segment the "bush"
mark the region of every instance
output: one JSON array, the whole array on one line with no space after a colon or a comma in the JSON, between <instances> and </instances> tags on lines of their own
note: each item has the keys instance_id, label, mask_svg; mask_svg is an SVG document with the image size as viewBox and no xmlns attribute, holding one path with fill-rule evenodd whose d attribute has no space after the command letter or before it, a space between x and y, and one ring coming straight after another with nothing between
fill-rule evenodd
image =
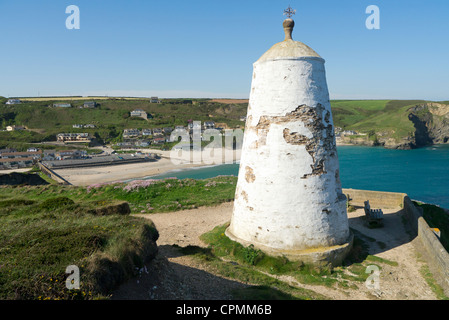
<instances>
[{"instance_id":1,"label":"bush","mask_svg":"<svg viewBox=\"0 0 449 320\"><path fill-rule=\"evenodd\" d=\"M89 211L91 214L100 215L98 216L107 215L111 215L116 214L123 215L130 214L131 212L128 202L121 202L121 203L104 206L99 208L93 209Z\"/></svg>"},{"instance_id":2,"label":"bush","mask_svg":"<svg viewBox=\"0 0 449 320\"><path fill-rule=\"evenodd\" d=\"M46 210L53 210L62 207L75 204L75 202L69 198L65 197L58 197L54 198L51 198L44 201L39 205L39 209Z\"/></svg>"}]
</instances>

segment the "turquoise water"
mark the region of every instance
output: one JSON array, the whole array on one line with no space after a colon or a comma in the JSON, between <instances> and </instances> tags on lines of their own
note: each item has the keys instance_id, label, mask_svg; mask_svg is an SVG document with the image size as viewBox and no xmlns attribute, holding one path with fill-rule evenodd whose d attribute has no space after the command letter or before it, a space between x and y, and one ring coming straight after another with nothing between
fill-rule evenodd
<instances>
[{"instance_id":1,"label":"turquoise water","mask_svg":"<svg viewBox=\"0 0 449 320\"><path fill-rule=\"evenodd\" d=\"M411 150L389 150L381 147L339 146L338 151L340 166L340 174L343 188L348 188L379 191L402 192L406 193L413 199L435 204L449 209L449 145L437 145L429 147ZM223 165L171 172L151 178L176 177L180 179L188 178L203 179L223 175L238 175L239 164Z\"/></svg>"}]
</instances>

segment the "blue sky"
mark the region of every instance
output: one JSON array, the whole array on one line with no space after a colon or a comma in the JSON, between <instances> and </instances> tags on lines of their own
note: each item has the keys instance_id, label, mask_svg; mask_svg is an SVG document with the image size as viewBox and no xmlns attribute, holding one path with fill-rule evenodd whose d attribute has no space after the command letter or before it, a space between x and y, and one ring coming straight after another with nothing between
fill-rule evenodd
<instances>
[{"instance_id":1,"label":"blue sky","mask_svg":"<svg viewBox=\"0 0 449 320\"><path fill-rule=\"evenodd\" d=\"M290 1L272 0L183 1L123 0L114 1L98 0L38 0L0 0L0 36L2 48L0 52L0 95L8 97L76 95L187 97L249 98L253 63L274 44L283 40L283 10L290 5L297 10L293 38L310 46L326 60L327 78L331 99L408 99L449 100L449 0L418 0L341 0ZM369 30L365 27L366 9L370 5L377 5L380 10L380 30ZM80 8L80 30L66 29L66 8L71 4Z\"/></svg>"}]
</instances>

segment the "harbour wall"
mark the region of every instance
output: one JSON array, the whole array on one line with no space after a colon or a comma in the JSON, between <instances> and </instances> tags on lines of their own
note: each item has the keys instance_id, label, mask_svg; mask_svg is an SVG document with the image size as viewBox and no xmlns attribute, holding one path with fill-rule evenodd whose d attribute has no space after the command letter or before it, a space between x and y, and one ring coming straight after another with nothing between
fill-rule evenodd
<instances>
[{"instance_id":1,"label":"harbour wall","mask_svg":"<svg viewBox=\"0 0 449 320\"><path fill-rule=\"evenodd\" d=\"M68 181L63 178L52 170L50 169L40 162L38 162L38 165L41 171L52 179L59 183L59 184L66 185L71 185Z\"/></svg>"}]
</instances>

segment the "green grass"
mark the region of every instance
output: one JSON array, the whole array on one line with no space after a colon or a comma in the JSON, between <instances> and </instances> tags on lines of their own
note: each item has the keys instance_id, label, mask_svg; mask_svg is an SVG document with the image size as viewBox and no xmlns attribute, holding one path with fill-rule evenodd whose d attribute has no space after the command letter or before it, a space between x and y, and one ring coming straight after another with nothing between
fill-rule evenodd
<instances>
[{"instance_id":1,"label":"green grass","mask_svg":"<svg viewBox=\"0 0 449 320\"><path fill-rule=\"evenodd\" d=\"M122 183L118 183L102 185L94 185L86 188L84 193L80 196L96 199L97 197L122 200L129 202L131 208L134 213L144 213L167 212L196 208L196 207L217 205L224 202L228 202L234 200L235 189L237 178L232 176L224 176L204 180L184 179L171 178L159 180L136 181L129 184Z\"/></svg>"},{"instance_id":2,"label":"green grass","mask_svg":"<svg viewBox=\"0 0 449 320\"><path fill-rule=\"evenodd\" d=\"M137 181L129 183L112 183L96 184L86 187L64 186L52 184L44 186L9 187L2 189L2 193L7 197L20 197L32 200L41 201L58 196L67 197L75 201L91 202L102 201L124 201L128 202L132 213L144 213L171 212L181 210L190 209L202 206L212 206L231 201L234 199L237 177L231 176L223 176L214 178L201 180L168 178L160 180Z\"/></svg>"},{"instance_id":3,"label":"green grass","mask_svg":"<svg viewBox=\"0 0 449 320\"><path fill-rule=\"evenodd\" d=\"M435 294L436 295L438 300L449 300L449 296L448 298L445 293L443 288L436 282L430 270L427 265L424 265L420 270L421 275L423 276L429 286Z\"/></svg>"},{"instance_id":4,"label":"green grass","mask_svg":"<svg viewBox=\"0 0 449 320\"><path fill-rule=\"evenodd\" d=\"M181 253L195 257L207 263L208 267L212 269L219 274L224 277L235 279L246 283L252 286L244 289L237 289L232 292L234 299L255 300L267 299L292 300L325 300L325 297L310 290L295 287L288 284L254 268L254 267L248 264L235 262L235 260L230 261L221 259L224 257L216 254L213 249L193 246L188 246L179 249Z\"/></svg>"},{"instance_id":5,"label":"green grass","mask_svg":"<svg viewBox=\"0 0 449 320\"><path fill-rule=\"evenodd\" d=\"M208 263L212 268L223 276L233 278L257 286L254 290L246 289L236 295L250 293L250 297L263 299L266 295L272 294L280 299L327 299L312 291L294 288L277 278L287 276L303 284L325 286L330 288L337 286L356 290L359 285L363 285L369 275L365 272L368 265L376 265L381 269L383 264L397 266L396 262L369 255L366 241L376 241L356 232L352 251L345 260L343 266L334 268L324 267L319 268L299 262L290 261L284 257L275 257L267 255L251 246L246 247L229 239L224 235L228 224L217 227L199 238L208 244L208 248L203 248L192 246L180 248L181 252L186 255L192 255ZM277 292L266 292L267 288L275 288L287 296L277 295Z\"/></svg>"},{"instance_id":6,"label":"green grass","mask_svg":"<svg viewBox=\"0 0 449 320\"><path fill-rule=\"evenodd\" d=\"M0 299L96 299L105 297L112 288L133 275L136 267L142 267L145 260L153 254L155 249L154 241L157 237L157 231L151 222L127 215L98 216L91 213L95 206L90 202L85 202L75 198L71 199L65 196L53 196L44 193L43 200L27 198L31 190L37 195L48 185L39 187L11 187L3 188L0 204ZM68 290L65 285L65 281L68 276L65 272L68 265L78 265L81 273L81 290ZM51 185L52 191L60 187ZM110 268L104 269L105 264Z\"/></svg>"},{"instance_id":7,"label":"green grass","mask_svg":"<svg viewBox=\"0 0 449 320\"><path fill-rule=\"evenodd\" d=\"M376 132L374 133L384 132L387 136L392 138L399 142L403 138L410 136L414 134L414 125L408 118L409 108L419 104L427 102L423 100L373 100L343 101L331 101L334 122L335 126L340 127L346 130L353 130L365 133Z\"/></svg>"},{"instance_id":8,"label":"green grass","mask_svg":"<svg viewBox=\"0 0 449 320\"><path fill-rule=\"evenodd\" d=\"M52 183L40 186L1 186L0 200L0 299L92 299L105 297L114 287L134 274L136 268L142 267L144 260L154 252L152 241L157 235L157 229L147 220L121 214L99 216L94 214L100 208L125 201L129 203L133 213L169 212L204 206L216 205L234 199L236 177L219 177L214 179L198 180L187 179L183 180L173 179L156 180L147 185L121 183L98 185L88 187L62 186ZM70 265L78 265L81 271L81 281L82 287L80 291L68 291L65 287L65 268Z\"/></svg>"}]
</instances>

